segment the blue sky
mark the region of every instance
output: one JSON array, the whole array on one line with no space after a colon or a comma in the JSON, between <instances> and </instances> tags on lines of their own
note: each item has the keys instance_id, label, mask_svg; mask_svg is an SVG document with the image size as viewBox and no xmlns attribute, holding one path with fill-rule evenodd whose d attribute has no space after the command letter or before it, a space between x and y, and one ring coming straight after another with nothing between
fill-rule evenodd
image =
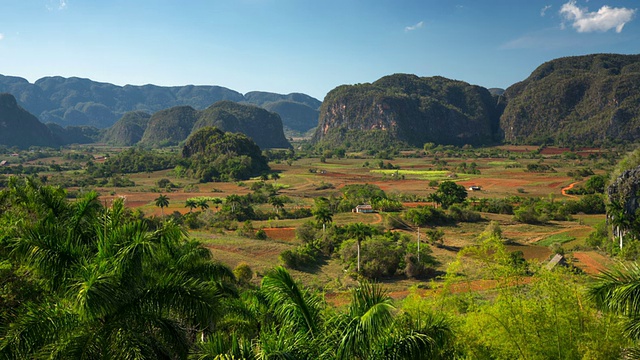
<instances>
[{"instance_id":1,"label":"blue sky","mask_svg":"<svg viewBox=\"0 0 640 360\"><path fill-rule=\"evenodd\" d=\"M640 54L640 3L636 0L452 0L64 0L0 0L0 74L24 77L32 82L44 76L77 76L114 84L199 85L220 85L243 93L255 90L283 93L303 92L322 100L327 92L339 85L369 82L393 73L410 73L422 76L442 76L488 87L506 87L524 79L543 62L560 57L596 53Z\"/></svg>"}]
</instances>

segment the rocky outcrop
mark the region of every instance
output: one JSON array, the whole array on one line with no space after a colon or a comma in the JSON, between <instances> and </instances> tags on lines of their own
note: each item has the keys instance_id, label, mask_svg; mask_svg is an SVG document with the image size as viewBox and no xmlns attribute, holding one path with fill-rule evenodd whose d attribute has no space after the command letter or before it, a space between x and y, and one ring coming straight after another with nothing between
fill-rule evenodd
<instances>
[{"instance_id":1,"label":"rocky outcrop","mask_svg":"<svg viewBox=\"0 0 640 360\"><path fill-rule=\"evenodd\" d=\"M374 83L338 87L330 92L321 106L319 124L314 136L314 142L328 142L332 145L338 145L346 139L339 134L345 134L351 131L364 132L378 132L381 137L390 138L419 147L428 142L458 145L488 145L497 142L499 110L494 99L487 89L462 82L439 77L421 78L414 75L397 74L382 78Z\"/></svg>"},{"instance_id":2,"label":"rocky outcrop","mask_svg":"<svg viewBox=\"0 0 640 360\"><path fill-rule=\"evenodd\" d=\"M508 88L504 94L507 104L500 121L501 128L504 132L504 139L509 143L529 144L554 143L560 145L599 145L611 142L632 142L640 139L640 55L598 54L557 59L546 63L537 68L527 79Z\"/></svg>"},{"instance_id":3,"label":"rocky outcrop","mask_svg":"<svg viewBox=\"0 0 640 360\"><path fill-rule=\"evenodd\" d=\"M607 188L607 195L610 204L607 213L607 220L612 229L614 237L618 239L621 249L625 235L631 231L636 231L633 229L637 219L637 212L640 207L640 166L623 171Z\"/></svg>"}]
</instances>

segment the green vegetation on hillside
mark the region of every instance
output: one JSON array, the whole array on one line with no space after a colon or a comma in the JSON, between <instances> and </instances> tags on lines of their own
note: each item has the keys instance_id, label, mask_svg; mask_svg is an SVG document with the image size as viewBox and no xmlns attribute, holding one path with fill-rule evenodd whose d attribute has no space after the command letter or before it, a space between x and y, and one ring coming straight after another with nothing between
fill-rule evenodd
<instances>
[{"instance_id":1,"label":"green vegetation on hillside","mask_svg":"<svg viewBox=\"0 0 640 360\"><path fill-rule=\"evenodd\" d=\"M556 59L541 65L525 80L508 88L504 94L507 105L501 117L501 126L507 142L519 144L540 144L544 143L564 145L579 144L585 146L621 142L635 141L640 138L640 108L638 104L640 100L640 55L597 54Z\"/></svg>"},{"instance_id":2,"label":"green vegetation on hillside","mask_svg":"<svg viewBox=\"0 0 640 360\"><path fill-rule=\"evenodd\" d=\"M257 176L270 170L266 160L258 146L244 134L225 132L213 127L205 127L193 133L187 140L182 151L183 157L189 160L188 172L202 182L208 182L216 180L222 180L226 181L247 179L253 176Z\"/></svg>"},{"instance_id":3,"label":"green vegetation on hillside","mask_svg":"<svg viewBox=\"0 0 640 360\"><path fill-rule=\"evenodd\" d=\"M348 139L344 136L350 131L365 133L374 130L386 134L386 138L398 142L405 142L413 146L421 146L428 141L440 144L470 145L490 144L498 141L498 121L500 112L493 97L486 89L461 82L440 77L422 78L412 75L397 74L384 77L373 83L337 87L326 96L320 111L319 125L313 140L326 147L343 145L345 141L349 141L350 147L361 148L358 139ZM378 147L386 146L381 143Z\"/></svg>"}]
</instances>

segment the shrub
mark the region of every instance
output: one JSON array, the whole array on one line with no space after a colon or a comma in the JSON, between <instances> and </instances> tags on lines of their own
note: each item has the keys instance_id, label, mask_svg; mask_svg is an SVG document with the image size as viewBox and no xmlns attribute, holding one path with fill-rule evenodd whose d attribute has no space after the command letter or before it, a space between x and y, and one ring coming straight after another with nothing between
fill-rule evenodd
<instances>
[{"instance_id":1,"label":"shrub","mask_svg":"<svg viewBox=\"0 0 640 360\"><path fill-rule=\"evenodd\" d=\"M253 276L253 272L250 266L245 262L242 262L238 264L238 265L233 271L233 273L239 283L244 284L248 283L252 278Z\"/></svg>"},{"instance_id":2,"label":"shrub","mask_svg":"<svg viewBox=\"0 0 640 360\"><path fill-rule=\"evenodd\" d=\"M298 270L311 266L317 263L320 255L319 249L312 243L307 243L299 246L293 249L283 251L279 257L286 267Z\"/></svg>"}]
</instances>

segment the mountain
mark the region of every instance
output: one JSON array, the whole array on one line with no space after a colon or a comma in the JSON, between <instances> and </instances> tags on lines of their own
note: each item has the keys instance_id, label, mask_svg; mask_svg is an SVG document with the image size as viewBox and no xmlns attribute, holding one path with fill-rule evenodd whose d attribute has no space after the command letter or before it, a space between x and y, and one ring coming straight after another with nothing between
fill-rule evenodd
<instances>
[{"instance_id":1,"label":"mountain","mask_svg":"<svg viewBox=\"0 0 640 360\"><path fill-rule=\"evenodd\" d=\"M285 95L270 92L252 91L254 92L249 92L244 95L244 102L256 105L261 107L269 103L272 103L280 101L286 101L303 104L313 109L318 110L322 103L322 102L308 95L300 93L292 93Z\"/></svg>"},{"instance_id":2,"label":"mountain","mask_svg":"<svg viewBox=\"0 0 640 360\"><path fill-rule=\"evenodd\" d=\"M373 83L340 86L331 91L325 98L320 110L319 125L312 139L328 147L345 145L354 149L380 148L389 146L395 143L402 143L420 147L427 142L458 145L486 145L498 142L500 109L495 100L487 89L460 81L452 80L441 77L421 77L405 74L396 74L381 78Z\"/></svg>"},{"instance_id":3,"label":"mountain","mask_svg":"<svg viewBox=\"0 0 640 360\"><path fill-rule=\"evenodd\" d=\"M126 112L115 124L106 131L102 141L110 144L120 146L129 146L134 145L141 140L152 116L142 111Z\"/></svg>"},{"instance_id":4,"label":"mountain","mask_svg":"<svg viewBox=\"0 0 640 360\"><path fill-rule=\"evenodd\" d=\"M236 103L228 101L221 101L200 112L198 120L193 127L193 131L197 130L203 127L211 126L216 127L223 131L230 132L239 132L244 134L251 138L261 148L287 148L291 146L286 139L283 132L283 126L280 117L274 112L270 112L262 108L255 106Z\"/></svg>"},{"instance_id":5,"label":"mountain","mask_svg":"<svg viewBox=\"0 0 640 360\"><path fill-rule=\"evenodd\" d=\"M169 87L151 85L137 86L130 85L120 86L75 77L67 78L56 76L39 79L33 85L24 78L0 75L0 92L11 93L16 97L18 104L45 122L52 122L65 126L89 125L101 128L106 128L111 126L128 112L141 111L151 114L155 112L177 106L189 106L197 110L201 110L218 101L227 100L252 104L262 106L272 102L285 101L304 105L316 111L322 102L307 95L296 93L285 95L263 92L250 92L245 95L221 86L196 86L192 85ZM282 114L288 122L291 116ZM317 125L317 117L313 126ZM301 121L295 118L291 121Z\"/></svg>"},{"instance_id":6,"label":"mountain","mask_svg":"<svg viewBox=\"0 0 640 360\"><path fill-rule=\"evenodd\" d=\"M154 113L149 120L149 122L140 142L140 144L150 146L161 146L176 145L187 138L191 132L198 116L198 111L189 106L177 106Z\"/></svg>"},{"instance_id":7,"label":"mountain","mask_svg":"<svg viewBox=\"0 0 640 360\"><path fill-rule=\"evenodd\" d=\"M291 146L284 136L282 122L278 114L270 112L260 107L228 101L220 101L201 111L196 110L189 106L179 106L159 111L150 116L142 112L128 113L107 131L103 140L109 143L121 145L130 145L159 146L176 145L185 140L192 133L203 127L215 127L222 131L243 133L251 139L262 148L287 148Z\"/></svg>"},{"instance_id":8,"label":"mountain","mask_svg":"<svg viewBox=\"0 0 640 360\"><path fill-rule=\"evenodd\" d=\"M553 143L561 145L598 145L612 141L632 142L640 139L640 55L595 54L583 56L561 58L542 64L525 80L509 87L504 94L507 105L499 121L506 142L528 144Z\"/></svg>"},{"instance_id":9,"label":"mountain","mask_svg":"<svg viewBox=\"0 0 640 360\"><path fill-rule=\"evenodd\" d=\"M0 145L11 147L26 148L33 146L53 147L59 145L59 143L47 126L42 123L33 115L18 105L17 101L13 95L5 93L0 93Z\"/></svg>"},{"instance_id":10,"label":"mountain","mask_svg":"<svg viewBox=\"0 0 640 360\"><path fill-rule=\"evenodd\" d=\"M286 95L277 94L275 93L254 91L244 94L245 102L262 107L272 112L278 113L281 117L285 133L295 133L295 135L301 135L312 129L318 125L319 109L322 102L305 94L297 93L293 93Z\"/></svg>"},{"instance_id":11,"label":"mountain","mask_svg":"<svg viewBox=\"0 0 640 360\"><path fill-rule=\"evenodd\" d=\"M319 111L308 106L302 103L284 100L263 104L262 107L269 111L279 114L282 120L285 132L296 132L300 134L303 134L314 128L318 125Z\"/></svg>"}]
</instances>

